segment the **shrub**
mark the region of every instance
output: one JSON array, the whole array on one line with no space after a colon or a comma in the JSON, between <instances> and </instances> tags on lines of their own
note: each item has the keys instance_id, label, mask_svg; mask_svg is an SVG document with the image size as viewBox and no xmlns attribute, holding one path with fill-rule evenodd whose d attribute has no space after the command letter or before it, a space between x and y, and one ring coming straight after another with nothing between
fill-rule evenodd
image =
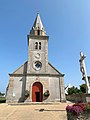
<instances>
[{"instance_id":1,"label":"shrub","mask_svg":"<svg viewBox=\"0 0 90 120\"><path fill-rule=\"evenodd\" d=\"M25 98L28 98L30 94L30 91L26 90L25 93Z\"/></svg>"},{"instance_id":2,"label":"shrub","mask_svg":"<svg viewBox=\"0 0 90 120\"><path fill-rule=\"evenodd\" d=\"M46 90L44 94L45 97L48 97L50 95L49 90Z\"/></svg>"},{"instance_id":3,"label":"shrub","mask_svg":"<svg viewBox=\"0 0 90 120\"><path fill-rule=\"evenodd\" d=\"M5 97L0 97L0 103L5 103L6 101Z\"/></svg>"},{"instance_id":4,"label":"shrub","mask_svg":"<svg viewBox=\"0 0 90 120\"><path fill-rule=\"evenodd\" d=\"M79 116L82 111L83 111L81 107L79 106L67 106L66 109L67 112L70 112L74 115Z\"/></svg>"},{"instance_id":5,"label":"shrub","mask_svg":"<svg viewBox=\"0 0 90 120\"><path fill-rule=\"evenodd\" d=\"M76 103L71 106L68 105L66 108L67 114L69 112L73 115L79 116L82 112L89 110L90 110L90 103Z\"/></svg>"},{"instance_id":6,"label":"shrub","mask_svg":"<svg viewBox=\"0 0 90 120\"><path fill-rule=\"evenodd\" d=\"M85 104L81 103L76 103L72 105L74 106L78 106L82 108L82 110L85 110Z\"/></svg>"},{"instance_id":7,"label":"shrub","mask_svg":"<svg viewBox=\"0 0 90 120\"><path fill-rule=\"evenodd\" d=\"M86 103L85 106L85 110L90 110L90 103Z\"/></svg>"}]
</instances>

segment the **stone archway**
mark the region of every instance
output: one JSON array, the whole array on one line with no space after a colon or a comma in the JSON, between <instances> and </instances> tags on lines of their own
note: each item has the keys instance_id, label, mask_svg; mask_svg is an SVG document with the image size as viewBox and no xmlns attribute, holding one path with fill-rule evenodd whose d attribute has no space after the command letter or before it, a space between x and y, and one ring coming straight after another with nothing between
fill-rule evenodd
<instances>
[{"instance_id":1,"label":"stone archway","mask_svg":"<svg viewBox=\"0 0 90 120\"><path fill-rule=\"evenodd\" d=\"M32 102L42 102L43 98L43 85L39 82L35 82L32 87Z\"/></svg>"}]
</instances>

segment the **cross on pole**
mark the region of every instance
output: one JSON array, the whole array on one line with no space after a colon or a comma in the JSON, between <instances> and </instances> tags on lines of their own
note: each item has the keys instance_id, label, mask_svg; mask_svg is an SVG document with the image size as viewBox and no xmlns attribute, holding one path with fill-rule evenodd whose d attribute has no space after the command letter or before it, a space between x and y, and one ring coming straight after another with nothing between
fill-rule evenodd
<instances>
[{"instance_id":1,"label":"cross on pole","mask_svg":"<svg viewBox=\"0 0 90 120\"><path fill-rule=\"evenodd\" d=\"M85 80L86 85L87 89L86 87L86 93L90 93L90 88L88 79L86 69L84 60L86 57L81 51L80 54L80 61L79 59L80 65L80 70L82 74L82 79Z\"/></svg>"}]
</instances>

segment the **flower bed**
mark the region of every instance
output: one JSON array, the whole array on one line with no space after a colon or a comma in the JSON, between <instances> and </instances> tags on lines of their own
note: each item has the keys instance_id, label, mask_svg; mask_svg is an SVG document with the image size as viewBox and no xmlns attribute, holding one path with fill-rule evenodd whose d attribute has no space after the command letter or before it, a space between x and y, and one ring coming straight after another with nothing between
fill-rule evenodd
<instances>
[{"instance_id":1,"label":"flower bed","mask_svg":"<svg viewBox=\"0 0 90 120\"><path fill-rule=\"evenodd\" d=\"M90 103L76 103L71 106L67 105L69 106L66 107L67 115L68 120L90 120Z\"/></svg>"}]
</instances>

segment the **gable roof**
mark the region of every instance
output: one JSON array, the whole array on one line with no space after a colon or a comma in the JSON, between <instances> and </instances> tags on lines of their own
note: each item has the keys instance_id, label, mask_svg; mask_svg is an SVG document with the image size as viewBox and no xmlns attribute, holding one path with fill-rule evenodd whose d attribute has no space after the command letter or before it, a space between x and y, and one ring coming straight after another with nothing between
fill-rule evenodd
<instances>
[{"instance_id":1,"label":"gable roof","mask_svg":"<svg viewBox=\"0 0 90 120\"><path fill-rule=\"evenodd\" d=\"M53 74L58 74L63 75L52 65L50 64L52 63L48 63L48 72L49 72Z\"/></svg>"},{"instance_id":2,"label":"gable roof","mask_svg":"<svg viewBox=\"0 0 90 120\"><path fill-rule=\"evenodd\" d=\"M26 74L27 72L27 61L16 70L11 74Z\"/></svg>"},{"instance_id":3,"label":"gable roof","mask_svg":"<svg viewBox=\"0 0 90 120\"><path fill-rule=\"evenodd\" d=\"M27 64L28 62L27 61L16 70L11 74L8 75L27 75ZM53 75L56 76L54 75L58 76L56 75L63 76L65 75L61 73L54 67L49 63L48 64L48 72L43 74L44 75ZM33 76L35 74L36 76L36 73L33 73ZM32 73L29 74L32 75ZM37 74L39 74L38 72Z\"/></svg>"}]
</instances>

